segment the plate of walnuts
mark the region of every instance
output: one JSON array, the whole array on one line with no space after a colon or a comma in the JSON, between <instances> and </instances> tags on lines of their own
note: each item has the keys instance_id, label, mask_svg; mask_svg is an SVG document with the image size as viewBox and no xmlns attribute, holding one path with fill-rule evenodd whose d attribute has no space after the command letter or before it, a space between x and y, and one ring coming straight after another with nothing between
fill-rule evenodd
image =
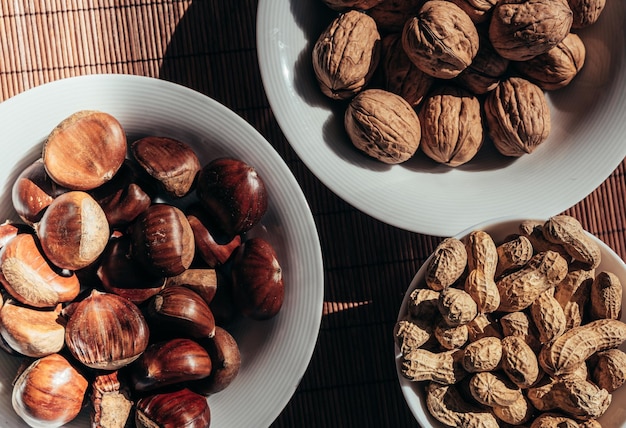
<instances>
[{"instance_id":1,"label":"plate of walnuts","mask_svg":"<svg viewBox=\"0 0 626 428\"><path fill-rule=\"evenodd\" d=\"M326 186L350 204L377 219L403 229L438 236L451 236L486 218L515 215L546 218L574 205L595 189L614 171L626 154L622 136L626 131L626 33L623 27L626 5L617 2L564 0L486 1L479 5L470 1L314 0L260 0L258 11L257 42L260 68L268 99L283 133L301 159Z\"/></svg>"},{"instance_id":2,"label":"plate of walnuts","mask_svg":"<svg viewBox=\"0 0 626 428\"><path fill-rule=\"evenodd\" d=\"M404 397L416 420L423 426L530 426L534 428L551 426L626 427L622 404L626 398L626 371L626 320L622 311L624 301L623 285L626 280L626 265L615 252L598 238L584 230L578 220L568 215L557 215L546 219L498 219L480 223L457 235L443 239L414 277L403 299L394 330L397 373Z\"/></svg>"},{"instance_id":3,"label":"plate of walnuts","mask_svg":"<svg viewBox=\"0 0 626 428\"><path fill-rule=\"evenodd\" d=\"M323 304L323 270L320 246L312 215L296 180L273 147L250 125L224 106L191 89L157 79L127 75L90 75L55 81L24 92L0 104L0 126L4 129L6 150L1 169L0 281L2 290L0 310L0 410L2 426L124 426L126 420L139 426L269 426L289 401L307 367L317 339Z\"/></svg>"}]
</instances>

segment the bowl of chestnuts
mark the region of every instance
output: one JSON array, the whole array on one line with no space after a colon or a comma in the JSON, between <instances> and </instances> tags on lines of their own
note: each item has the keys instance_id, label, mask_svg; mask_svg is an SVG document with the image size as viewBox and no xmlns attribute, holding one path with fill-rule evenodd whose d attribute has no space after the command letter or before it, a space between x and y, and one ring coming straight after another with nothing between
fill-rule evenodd
<instances>
[{"instance_id":1,"label":"bowl of chestnuts","mask_svg":"<svg viewBox=\"0 0 626 428\"><path fill-rule=\"evenodd\" d=\"M31 89L0 104L0 126L6 131L6 155L2 157L0 207L0 411L9 426L42 427L269 426L287 403L307 367L317 339L323 299L323 270L318 236L309 207L296 180L273 147L243 119L210 98L182 86L152 78L123 75L92 75L56 81Z\"/></svg>"}]
</instances>

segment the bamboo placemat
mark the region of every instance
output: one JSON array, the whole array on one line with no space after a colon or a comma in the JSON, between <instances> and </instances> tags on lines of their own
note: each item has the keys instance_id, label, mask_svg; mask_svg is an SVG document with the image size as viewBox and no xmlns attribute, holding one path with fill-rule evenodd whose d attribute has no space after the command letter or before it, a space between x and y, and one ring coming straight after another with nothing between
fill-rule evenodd
<instances>
[{"instance_id":1,"label":"bamboo placemat","mask_svg":"<svg viewBox=\"0 0 626 428\"><path fill-rule=\"evenodd\" d=\"M243 117L264 135L283 157L298 180L311 206L320 236L325 266L325 307L318 343L308 370L291 401L272 426L279 427L417 427L402 397L396 376L393 351L392 330L403 295L414 274L442 238L406 232L384 224L360 212L338 198L318 181L292 151L274 119L263 89L256 54L255 27L257 0L0 0L0 102L37 85L62 78L92 73L126 73L156 77L188 86L219 101ZM594 193L565 212L580 220L585 228L600 237L622 257L626 257L626 189L625 166L624 161Z\"/></svg>"}]
</instances>

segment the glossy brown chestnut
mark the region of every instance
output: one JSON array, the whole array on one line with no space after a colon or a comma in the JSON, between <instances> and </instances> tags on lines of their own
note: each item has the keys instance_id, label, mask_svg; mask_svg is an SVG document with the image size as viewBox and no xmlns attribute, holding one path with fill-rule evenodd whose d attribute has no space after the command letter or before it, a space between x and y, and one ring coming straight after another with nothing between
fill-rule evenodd
<instances>
[{"instance_id":1,"label":"glossy brown chestnut","mask_svg":"<svg viewBox=\"0 0 626 428\"><path fill-rule=\"evenodd\" d=\"M55 198L45 211L40 221L34 226L39 238L44 253L52 263L62 269L75 270L86 267L95 261L103 251L110 236L110 228L104 212L100 206L88 193L81 191L69 191Z\"/></svg>"},{"instance_id":2,"label":"glossy brown chestnut","mask_svg":"<svg viewBox=\"0 0 626 428\"><path fill-rule=\"evenodd\" d=\"M6 245L10 240L16 236L21 233L32 232L32 228L24 224L12 222L8 220L1 224L0 225L0 249Z\"/></svg>"},{"instance_id":3,"label":"glossy brown chestnut","mask_svg":"<svg viewBox=\"0 0 626 428\"><path fill-rule=\"evenodd\" d=\"M57 125L52 131L44 143L42 153L42 158L47 172L53 180L62 186L75 190L88 190L96 188L111 179L123 163L126 156L127 146L125 133L120 123L112 116L104 112L85 110L72 114Z\"/></svg>"},{"instance_id":4,"label":"glossy brown chestnut","mask_svg":"<svg viewBox=\"0 0 626 428\"><path fill-rule=\"evenodd\" d=\"M203 337L212 337L215 332L215 321L209 306L201 296L189 288L179 285L174 286L167 286L157 294L148 302L147 317L149 323L158 328L181 336L198 338Z\"/></svg>"},{"instance_id":5,"label":"glossy brown chestnut","mask_svg":"<svg viewBox=\"0 0 626 428\"><path fill-rule=\"evenodd\" d=\"M198 254L208 267L217 267L226 263L234 251L241 243L241 235L229 236L219 230L210 216L199 204L192 204L186 211L188 220L193 231L196 248Z\"/></svg>"},{"instance_id":6,"label":"glossy brown chestnut","mask_svg":"<svg viewBox=\"0 0 626 428\"><path fill-rule=\"evenodd\" d=\"M221 391L231 384L238 374L241 364L241 357L238 345L233 336L226 330L217 325L214 337L205 339L200 342L208 352L212 362L212 372L207 378L196 381L192 384L191 389L203 395L207 396Z\"/></svg>"},{"instance_id":7,"label":"glossy brown chestnut","mask_svg":"<svg viewBox=\"0 0 626 428\"><path fill-rule=\"evenodd\" d=\"M152 395L141 399L137 403L137 409L135 418L136 428L152 428L156 427L171 428L206 428L210 427L211 417L210 409L206 398L187 389L181 389L176 391Z\"/></svg>"},{"instance_id":8,"label":"glossy brown chestnut","mask_svg":"<svg viewBox=\"0 0 626 428\"><path fill-rule=\"evenodd\" d=\"M12 394L12 405L17 414L29 425L35 427L59 427L73 420L80 412L88 385L86 378L64 357L58 354L52 354L34 361L19 375L14 384Z\"/></svg>"},{"instance_id":9,"label":"glossy brown chestnut","mask_svg":"<svg viewBox=\"0 0 626 428\"><path fill-rule=\"evenodd\" d=\"M182 197L191 191L201 166L197 156L191 147L185 143L171 138L154 136L150 136L138 140L132 143L131 151L135 159L144 169L148 174L159 182L167 194L174 197Z\"/></svg>"},{"instance_id":10,"label":"glossy brown chestnut","mask_svg":"<svg viewBox=\"0 0 626 428\"><path fill-rule=\"evenodd\" d=\"M133 259L138 261L148 271L157 276L176 276L191 266L195 253L195 248L193 232L185 215L178 207L164 203L154 204L141 214L132 225L132 243L131 252Z\"/></svg>"},{"instance_id":11,"label":"glossy brown chestnut","mask_svg":"<svg viewBox=\"0 0 626 428\"><path fill-rule=\"evenodd\" d=\"M19 302L35 307L54 307L59 303L72 301L78 294L80 290L80 284L76 275L61 275L59 271L55 266L51 265L41 252L36 236L26 233L21 233L10 240L0 251L0 281L8 293Z\"/></svg>"},{"instance_id":12,"label":"glossy brown chestnut","mask_svg":"<svg viewBox=\"0 0 626 428\"><path fill-rule=\"evenodd\" d=\"M194 340L183 338L176 338L150 345L137 361L132 366L131 376L133 387L139 391L148 391L167 386L204 378L210 375L212 367L212 363L207 351Z\"/></svg>"},{"instance_id":13,"label":"glossy brown chestnut","mask_svg":"<svg viewBox=\"0 0 626 428\"><path fill-rule=\"evenodd\" d=\"M116 370L127 365L138 358L147 347L149 338L149 328L142 314L136 305L124 298L110 293L105 293L93 290L90 295L76 305L73 309L66 326L65 342L69 350L75 358L87 367L106 370Z\"/></svg>"},{"instance_id":14,"label":"glossy brown chestnut","mask_svg":"<svg viewBox=\"0 0 626 428\"><path fill-rule=\"evenodd\" d=\"M69 190L68 189L54 182L47 173L42 159L40 158L23 170L19 175L13 185L12 190L12 202L15 209L20 218L30 226L40 220L44 211L56 197Z\"/></svg>"},{"instance_id":15,"label":"glossy brown chestnut","mask_svg":"<svg viewBox=\"0 0 626 428\"><path fill-rule=\"evenodd\" d=\"M284 287L281 267L279 263L274 249L268 242L261 238L251 238L244 242L236 251L234 255L231 270L234 302L239 307L243 314L257 320L263 320L275 316L279 311L282 305L284 297Z\"/></svg>"},{"instance_id":16,"label":"glossy brown chestnut","mask_svg":"<svg viewBox=\"0 0 626 428\"><path fill-rule=\"evenodd\" d=\"M217 291L218 281L218 276L215 269L205 268L189 268L182 273L175 276L166 278L165 285L167 287L179 285L189 288L199 294L207 304L210 304L214 297Z\"/></svg>"},{"instance_id":17,"label":"glossy brown chestnut","mask_svg":"<svg viewBox=\"0 0 626 428\"><path fill-rule=\"evenodd\" d=\"M146 301L158 293L163 287L165 283L165 278L148 273L141 265L132 259L131 254L131 240L129 235L121 235L110 240L101 257L96 273L105 291L119 295L128 299L136 304L140 304Z\"/></svg>"},{"instance_id":18,"label":"glossy brown chestnut","mask_svg":"<svg viewBox=\"0 0 626 428\"><path fill-rule=\"evenodd\" d=\"M268 204L268 197L265 184L255 168L240 160L229 158L220 158L212 161L203 167L198 176L197 192L200 202L205 209L214 216L217 226L229 236L233 237L249 230L259 222L267 210Z\"/></svg>"}]
</instances>

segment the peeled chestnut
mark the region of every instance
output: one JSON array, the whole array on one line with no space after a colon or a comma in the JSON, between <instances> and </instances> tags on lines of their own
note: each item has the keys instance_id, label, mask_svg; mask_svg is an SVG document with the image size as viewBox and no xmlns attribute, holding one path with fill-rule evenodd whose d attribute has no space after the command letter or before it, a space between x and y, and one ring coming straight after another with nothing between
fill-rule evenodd
<instances>
[{"instance_id":1,"label":"peeled chestnut","mask_svg":"<svg viewBox=\"0 0 626 428\"><path fill-rule=\"evenodd\" d=\"M150 136L138 140L132 143L131 150L135 159L147 173L161 184L167 194L174 197L182 197L189 193L195 183L195 179L201 167L197 156L191 147L185 143L174 139L165 137Z\"/></svg>"},{"instance_id":2,"label":"peeled chestnut","mask_svg":"<svg viewBox=\"0 0 626 428\"><path fill-rule=\"evenodd\" d=\"M195 248L193 232L185 215L178 207L164 203L159 203L151 206L139 216L132 226L132 245L131 249L132 257L140 263L148 271L157 276L171 276L178 275L191 266L195 253Z\"/></svg>"},{"instance_id":3,"label":"peeled chestnut","mask_svg":"<svg viewBox=\"0 0 626 428\"><path fill-rule=\"evenodd\" d=\"M233 297L236 305L240 308L243 314L257 320L263 320L275 316L279 311L282 305L284 297L284 287L281 267L279 263L274 249L268 242L261 238L250 238L240 245L234 254L231 268L232 276Z\"/></svg>"},{"instance_id":4,"label":"peeled chestnut","mask_svg":"<svg viewBox=\"0 0 626 428\"><path fill-rule=\"evenodd\" d=\"M215 219L217 225L230 237L246 232L258 223L266 212L268 205L268 197L265 185L255 168L240 160L228 158L220 158L212 161L203 167L198 176L197 193L201 204Z\"/></svg>"},{"instance_id":5,"label":"peeled chestnut","mask_svg":"<svg viewBox=\"0 0 626 428\"><path fill-rule=\"evenodd\" d=\"M210 215L198 204L192 204L186 211L188 220L193 231L196 249L200 257L208 266L213 268L224 264L228 261L234 250L241 244L241 235L227 236L218 229Z\"/></svg>"},{"instance_id":6,"label":"peeled chestnut","mask_svg":"<svg viewBox=\"0 0 626 428\"><path fill-rule=\"evenodd\" d=\"M111 179L120 167L125 159L127 150L127 143L125 133L120 123L112 115L98 111L83 110L75 113L66 118L53 129L44 143L42 153L42 158L47 172L54 181L62 186L75 190L88 190L96 188Z\"/></svg>"},{"instance_id":7,"label":"peeled chestnut","mask_svg":"<svg viewBox=\"0 0 626 428\"><path fill-rule=\"evenodd\" d=\"M137 361L132 365L131 377L134 388L139 391L149 391L158 388L204 378L210 375L212 367L212 363L208 353L203 347L194 340L183 338L177 338L150 345Z\"/></svg>"},{"instance_id":8,"label":"peeled chestnut","mask_svg":"<svg viewBox=\"0 0 626 428\"><path fill-rule=\"evenodd\" d=\"M125 298L109 293L105 293L93 290L89 296L75 305L67 322L65 340L67 347L74 357L87 367L106 370L115 370L125 366L138 358L147 347L149 338L149 328L141 312L137 306Z\"/></svg>"},{"instance_id":9,"label":"peeled chestnut","mask_svg":"<svg viewBox=\"0 0 626 428\"><path fill-rule=\"evenodd\" d=\"M191 389L203 395L210 395L221 391L231 384L238 374L241 363L241 357L238 345L232 335L226 330L217 326L213 338L202 340L200 343L207 349L212 362L212 372L207 378L197 381L192 384Z\"/></svg>"},{"instance_id":10,"label":"peeled chestnut","mask_svg":"<svg viewBox=\"0 0 626 428\"><path fill-rule=\"evenodd\" d=\"M157 394L142 398L137 402L135 420L136 428L146 428L163 427L172 428L176 427L193 428L205 428L209 427L211 419L210 409L206 398L185 388L176 391Z\"/></svg>"},{"instance_id":11,"label":"peeled chestnut","mask_svg":"<svg viewBox=\"0 0 626 428\"><path fill-rule=\"evenodd\" d=\"M8 293L21 303L35 307L54 307L59 303L72 301L78 294L80 290L80 284L76 274L62 275L60 271L47 260L41 252L37 238L33 234L22 233L7 242L0 252L0 281Z\"/></svg>"},{"instance_id":12,"label":"peeled chestnut","mask_svg":"<svg viewBox=\"0 0 626 428\"><path fill-rule=\"evenodd\" d=\"M12 189L12 202L15 209L20 218L28 224L32 225L40 220L44 211L56 197L69 190L68 189L54 182L47 173L42 159L40 158L34 162L22 171L14 183Z\"/></svg>"},{"instance_id":13,"label":"peeled chestnut","mask_svg":"<svg viewBox=\"0 0 626 428\"><path fill-rule=\"evenodd\" d=\"M18 376L14 384L12 394L12 405L16 413L28 424L33 427L59 427L73 420L80 412L88 385L87 379L64 357L59 354L52 354L34 361Z\"/></svg>"},{"instance_id":14,"label":"peeled chestnut","mask_svg":"<svg viewBox=\"0 0 626 428\"><path fill-rule=\"evenodd\" d=\"M167 286L157 294L149 301L147 311L148 322L158 326L160 329L190 337L212 337L215 332L215 321L209 306L199 294L189 288L179 285Z\"/></svg>"},{"instance_id":15,"label":"peeled chestnut","mask_svg":"<svg viewBox=\"0 0 626 428\"><path fill-rule=\"evenodd\" d=\"M44 253L53 264L63 269L74 270L83 268L94 262L100 255L106 246L110 235L110 228L104 212L100 206L88 193L80 191L70 191L59 196L49 205L41 219L35 226Z\"/></svg>"}]
</instances>

